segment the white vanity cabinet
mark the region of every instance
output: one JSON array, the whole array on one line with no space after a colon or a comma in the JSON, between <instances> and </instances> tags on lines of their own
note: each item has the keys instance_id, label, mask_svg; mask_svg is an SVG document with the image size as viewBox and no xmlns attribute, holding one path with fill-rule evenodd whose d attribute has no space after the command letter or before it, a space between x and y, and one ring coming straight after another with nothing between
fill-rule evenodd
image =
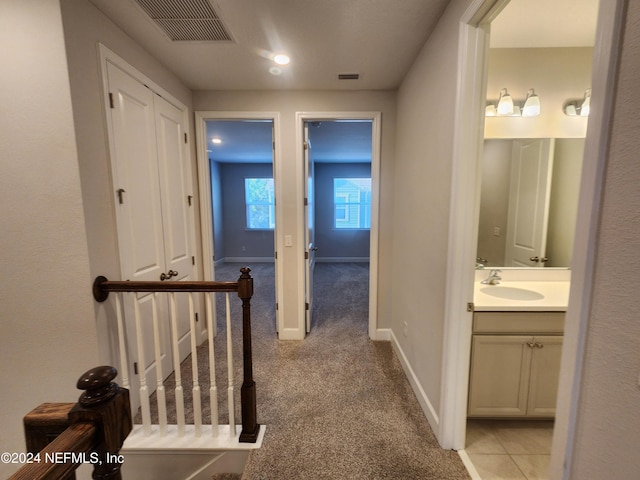
<instances>
[{"instance_id":1,"label":"white vanity cabinet","mask_svg":"<svg viewBox=\"0 0 640 480\"><path fill-rule=\"evenodd\" d=\"M478 312L474 314L468 412L468 417L554 417L555 410L563 334L564 312Z\"/></svg>"}]
</instances>

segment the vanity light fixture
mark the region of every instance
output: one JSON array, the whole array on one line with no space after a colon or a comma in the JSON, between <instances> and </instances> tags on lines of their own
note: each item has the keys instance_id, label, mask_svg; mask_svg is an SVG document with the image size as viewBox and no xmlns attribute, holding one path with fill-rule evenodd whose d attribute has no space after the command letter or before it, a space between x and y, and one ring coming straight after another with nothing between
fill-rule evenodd
<instances>
[{"instance_id":1,"label":"vanity light fixture","mask_svg":"<svg viewBox=\"0 0 640 480\"><path fill-rule=\"evenodd\" d=\"M515 117L526 116L526 117L537 116L540 114L540 102L539 97L535 93L534 89L530 89L528 92L522 108L517 104L515 104L511 96L508 92L506 88L501 89L497 105L490 103L485 107L485 116L511 116Z\"/></svg>"},{"instance_id":2,"label":"vanity light fixture","mask_svg":"<svg viewBox=\"0 0 640 480\"><path fill-rule=\"evenodd\" d=\"M566 115L571 116L580 116L585 117L589 115L590 111L590 106L591 90L590 88L586 90L582 101L570 101L566 103L563 110Z\"/></svg>"},{"instance_id":3,"label":"vanity light fixture","mask_svg":"<svg viewBox=\"0 0 640 480\"><path fill-rule=\"evenodd\" d=\"M530 89L527 94L522 110L522 116L528 116L526 117L536 116L540 115L540 102L539 98L535 93L534 89Z\"/></svg>"},{"instance_id":4,"label":"vanity light fixture","mask_svg":"<svg viewBox=\"0 0 640 480\"><path fill-rule=\"evenodd\" d=\"M500 89L500 94L497 105L496 109L498 115L512 115L514 112L514 106L512 98L509 94L506 88Z\"/></svg>"}]
</instances>

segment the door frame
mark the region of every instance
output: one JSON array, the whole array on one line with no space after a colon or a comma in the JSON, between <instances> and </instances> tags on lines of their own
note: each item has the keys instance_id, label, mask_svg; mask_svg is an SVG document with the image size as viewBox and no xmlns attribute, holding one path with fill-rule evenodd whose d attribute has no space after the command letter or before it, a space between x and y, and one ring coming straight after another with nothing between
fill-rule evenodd
<instances>
[{"instance_id":1,"label":"door frame","mask_svg":"<svg viewBox=\"0 0 640 480\"><path fill-rule=\"evenodd\" d=\"M459 450L465 448L466 418L472 313L467 312L467 302L473 301L473 286L474 270L468 266L474 264L478 225L479 187L479 162L481 158L489 32L487 25L508 2L508 0L474 0L460 19L458 66L459 76L456 110L451 207L447 269L440 421L438 427L438 437L442 448ZM612 117L619 46L622 36L626 0L614 0L610 2L600 2L592 78L592 109L588 124L572 266L572 282L565 324L565 337L560 375L558 401L551 460L550 478L570 478L578 403L581 390L582 366L591 306L590 301L597 245L596 241L604 175L610 134L609 127Z\"/></svg>"},{"instance_id":2,"label":"door frame","mask_svg":"<svg viewBox=\"0 0 640 480\"><path fill-rule=\"evenodd\" d=\"M276 202L275 206L276 224L274 232L275 251L283 251L281 236L277 235L281 227L283 219L282 202L278 202L277 198L282 198L282 186L278 179L282 177L281 172L280 112L254 111L195 111L196 152L200 207L201 236L203 259L203 276L205 281L214 281L213 261L214 255L214 246L211 202L202 199L211 199L210 171L209 160L207 153L206 121L217 121L232 120L230 121L268 120L272 122L273 134L273 173ZM276 301L278 305L283 305L283 280L279 263L280 258L274 258L275 271ZM282 321L280 309L276 309L276 331L281 331Z\"/></svg>"},{"instance_id":3,"label":"door frame","mask_svg":"<svg viewBox=\"0 0 640 480\"><path fill-rule=\"evenodd\" d=\"M296 163L303 173L304 161L304 123L314 121L359 120L372 121L372 148L371 171L372 192L371 211L370 246L369 281L369 302L368 335L373 340L389 340L389 332L377 329L378 266L379 244L379 211L380 189L380 157L381 135L381 112L369 111L311 111L295 113ZM305 262L301 261L298 275L301 280L298 286L298 297L301 301L298 306L299 332L306 332L305 321ZM297 216L300 227L299 238L305 239L304 194L303 176L302 172L298 177L297 195L298 197ZM298 242L298 258L303 259L306 248L304 242Z\"/></svg>"}]
</instances>

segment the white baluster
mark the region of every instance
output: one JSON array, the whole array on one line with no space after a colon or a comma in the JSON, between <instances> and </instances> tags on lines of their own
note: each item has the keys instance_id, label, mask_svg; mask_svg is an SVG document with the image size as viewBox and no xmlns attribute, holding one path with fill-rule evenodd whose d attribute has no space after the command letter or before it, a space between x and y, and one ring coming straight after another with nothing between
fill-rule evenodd
<instances>
[{"instance_id":1,"label":"white baluster","mask_svg":"<svg viewBox=\"0 0 640 480\"><path fill-rule=\"evenodd\" d=\"M120 370L122 386L123 388L130 389L127 351L125 339L125 332L121 301L122 293L118 292L115 297L118 338L120 354L120 358L121 370Z\"/></svg>"},{"instance_id":2,"label":"white baluster","mask_svg":"<svg viewBox=\"0 0 640 480\"><path fill-rule=\"evenodd\" d=\"M166 399L165 388L163 383L164 377L162 366L162 357L160 335L160 329L157 306L157 294L153 294L152 301L153 323L154 342L156 373L156 380L157 384L156 393L158 409L159 426L161 435L166 435L167 429L167 418Z\"/></svg>"},{"instance_id":3,"label":"white baluster","mask_svg":"<svg viewBox=\"0 0 640 480\"><path fill-rule=\"evenodd\" d=\"M206 293L207 305L207 335L209 342L209 402L211 405L211 433L214 437L218 437L218 387L216 384L216 360L213 342L213 336L216 327L215 322L215 318L213 315L213 308L212 301L213 293Z\"/></svg>"},{"instance_id":4,"label":"white baluster","mask_svg":"<svg viewBox=\"0 0 640 480\"><path fill-rule=\"evenodd\" d=\"M227 340L227 352L228 374L228 402L230 437L236 437L235 413L234 402L234 385L233 362L233 353L231 329L231 324L230 307L229 294L227 291L226 296L226 318Z\"/></svg>"},{"instance_id":5,"label":"white baluster","mask_svg":"<svg viewBox=\"0 0 640 480\"><path fill-rule=\"evenodd\" d=\"M209 388L211 414L212 436L218 436L218 427L219 423L218 418L218 409L217 390L215 370L214 341L214 328L215 328L212 303L212 299L213 293L206 293L207 327L209 354L209 370L210 390Z\"/></svg>"},{"instance_id":6,"label":"white baluster","mask_svg":"<svg viewBox=\"0 0 640 480\"><path fill-rule=\"evenodd\" d=\"M184 436L185 428L184 394L181 379L180 363L178 343L177 312L177 305L174 291L169 294L170 296L170 301L172 337L172 343L173 361L175 380L176 384L175 389L176 413L178 432L179 437Z\"/></svg>"},{"instance_id":7,"label":"white baluster","mask_svg":"<svg viewBox=\"0 0 640 480\"><path fill-rule=\"evenodd\" d=\"M202 418L201 395L199 379L197 352L197 344L195 318L195 310L194 306L193 293L189 292L188 296L189 306L190 330L191 349L192 369L192 375L193 385L192 392L194 419L194 426L196 438L197 437L201 436L202 426Z\"/></svg>"},{"instance_id":8,"label":"white baluster","mask_svg":"<svg viewBox=\"0 0 640 480\"><path fill-rule=\"evenodd\" d=\"M147 363L146 362L144 351L144 345L142 337L142 329L138 295L134 293L132 296L134 303L134 314L136 330L136 338L138 354L139 378L140 384L139 391L144 435L149 436L151 432L151 422L150 415L149 394L146 379L145 368Z\"/></svg>"}]
</instances>

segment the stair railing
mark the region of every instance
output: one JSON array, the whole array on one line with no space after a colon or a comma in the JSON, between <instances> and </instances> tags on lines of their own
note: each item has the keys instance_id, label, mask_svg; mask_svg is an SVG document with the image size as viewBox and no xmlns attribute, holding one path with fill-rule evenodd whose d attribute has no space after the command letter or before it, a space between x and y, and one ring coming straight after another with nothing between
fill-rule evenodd
<instances>
[{"instance_id":1,"label":"stair railing","mask_svg":"<svg viewBox=\"0 0 640 480\"><path fill-rule=\"evenodd\" d=\"M156 295L152 295L154 342L154 351L157 378L156 395L158 406L158 425L151 425L150 392L144 372L145 358L141 326L142 320L135 298L134 318L137 337L138 363L143 365L140 375L140 406L142 426L134 425L134 435L148 438L152 435L185 437L187 431L200 438L209 428L211 437L217 437L225 428L218 423L218 410L217 387L215 372L213 293L226 293L226 315L228 382L229 439L250 443L257 442L261 427L257 422L256 387L253 377L250 300L253 294L253 281L248 267L243 267L238 282L184 281L111 281L102 276L96 278L93 285L94 298L100 303L108 299L110 291L116 293L115 301L123 386L129 388L128 360L123 305L125 299L123 294L127 292L139 293L146 292L169 294L171 335L173 356L173 370L175 377L176 425L167 425L167 411L159 346ZM190 325L190 352L192 364L192 397L194 417L194 425L185 425L184 393L180 369L180 360L178 353L176 293L188 294ZM197 338L194 317L194 293L204 292L206 300L206 317L208 337L211 425L203 425L201 403L200 381L198 377ZM236 292L242 303L243 369L243 383L241 389L242 432L237 437L235 424L234 401L233 359L229 292Z\"/></svg>"},{"instance_id":2,"label":"stair railing","mask_svg":"<svg viewBox=\"0 0 640 480\"><path fill-rule=\"evenodd\" d=\"M112 382L118 373L115 368L108 366L101 366L88 371L78 379L77 385L79 389L85 390L77 403L45 403L35 408L24 417L25 436L27 451L19 461L26 464L8 479L11 480L69 480L75 478L75 470L83 463L93 464L94 471L91 478L100 479L121 480L121 467L124 460L119 451L125 439L132 429L132 424L129 397L129 391Z\"/></svg>"}]
</instances>

